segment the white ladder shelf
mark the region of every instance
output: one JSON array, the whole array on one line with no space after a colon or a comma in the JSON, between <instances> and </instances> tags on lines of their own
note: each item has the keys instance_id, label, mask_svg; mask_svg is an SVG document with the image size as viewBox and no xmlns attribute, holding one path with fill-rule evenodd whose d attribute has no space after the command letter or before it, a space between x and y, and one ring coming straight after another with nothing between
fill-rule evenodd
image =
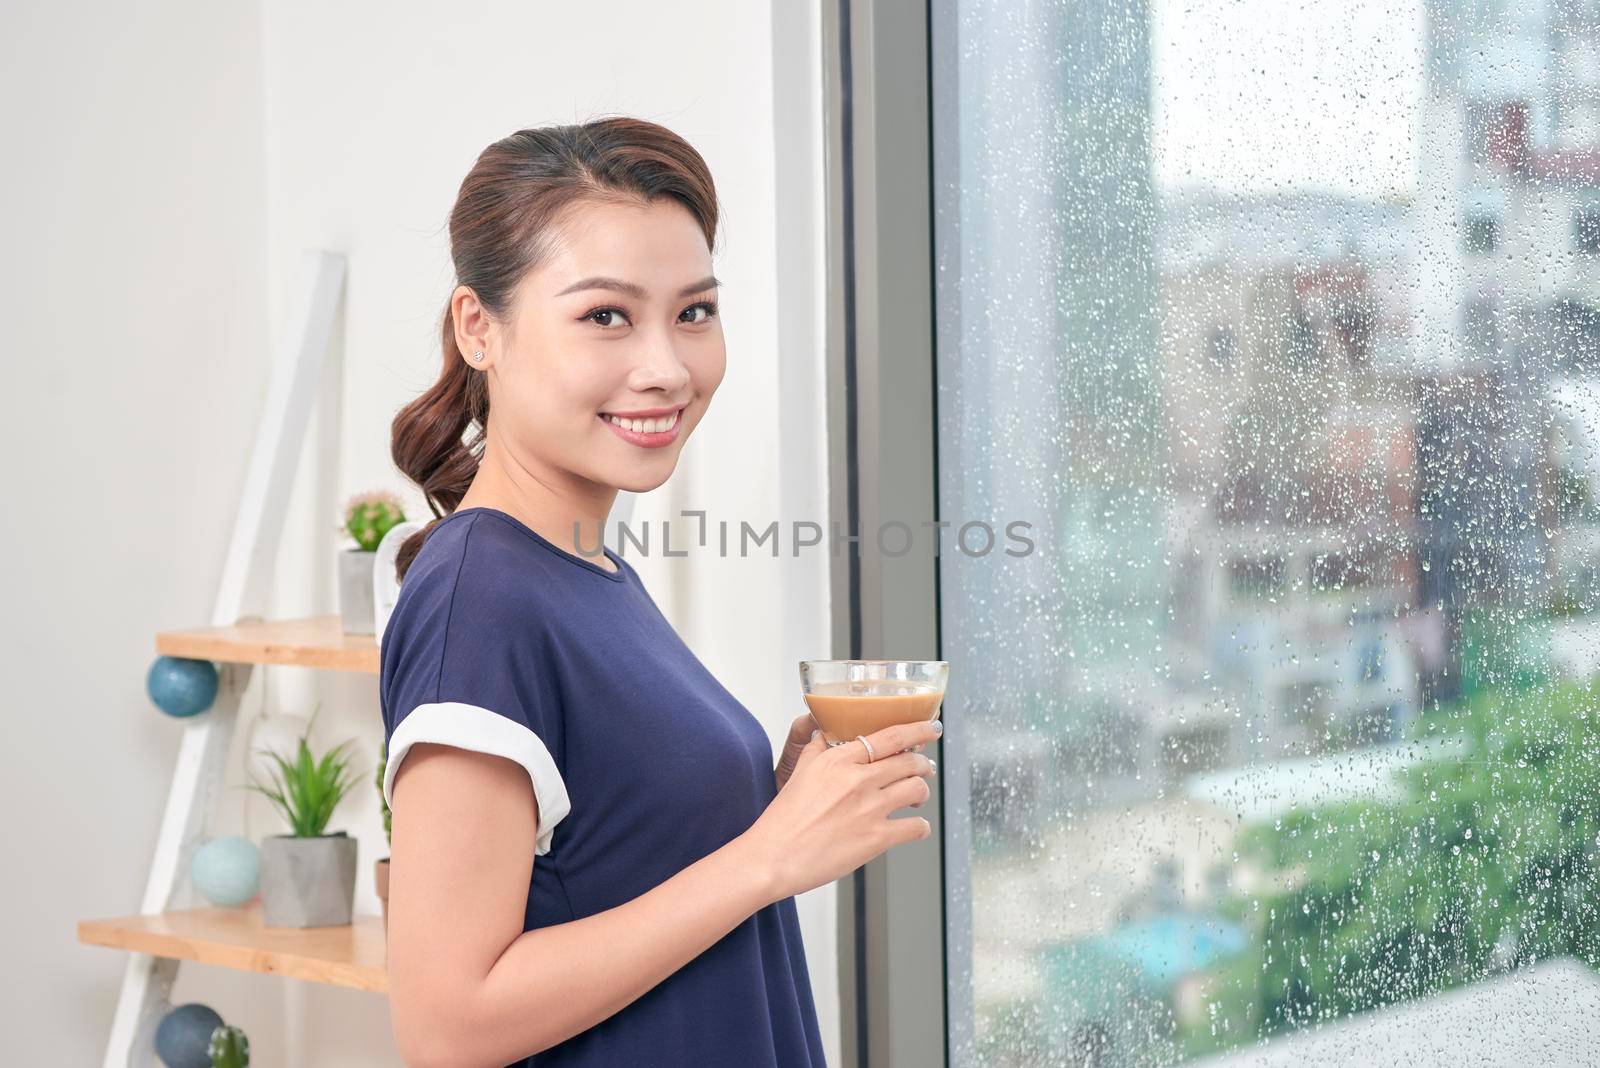
<instances>
[{"instance_id":1,"label":"white ladder shelf","mask_svg":"<svg viewBox=\"0 0 1600 1068\"><path fill-rule=\"evenodd\" d=\"M376 670L375 643L343 639L334 620L299 621L286 625L310 635L301 646L336 658L325 665L295 657L295 645L276 645L249 624L278 549L288 496L326 358L346 270L344 256L327 250L307 250L300 259L301 280L277 355L208 629L159 636L158 652L219 660L219 693L210 709L187 720L139 916L79 923L79 941L130 949L103 1068L144 1068L158 1064L153 1045L154 1030L166 1011L180 961L186 959L382 990L382 930L364 922L344 928L259 930L259 909L200 909L170 912L188 885L187 870L214 808L235 728L240 701L256 663L308 663L348 670Z\"/></svg>"}]
</instances>

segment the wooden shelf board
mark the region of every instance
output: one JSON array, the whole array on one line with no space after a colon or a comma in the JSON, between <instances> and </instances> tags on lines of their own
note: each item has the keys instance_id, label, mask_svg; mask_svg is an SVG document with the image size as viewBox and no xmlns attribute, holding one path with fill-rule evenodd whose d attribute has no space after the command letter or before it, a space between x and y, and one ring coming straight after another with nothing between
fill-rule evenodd
<instances>
[{"instance_id":1,"label":"wooden shelf board","mask_svg":"<svg viewBox=\"0 0 1600 1068\"><path fill-rule=\"evenodd\" d=\"M311 928L271 927L264 924L260 903L235 908L205 908L78 922L79 942L120 949L387 994L386 939L382 915L357 915L349 925Z\"/></svg>"},{"instance_id":2,"label":"wooden shelf board","mask_svg":"<svg viewBox=\"0 0 1600 1068\"><path fill-rule=\"evenodd\" d=\"M379 654L375 635L344 634L337 614L292 620L248 621L224 626L160 632L156 635L156 649L162 655L222 662L276 664L374 674L379 673Z\"/></svg>"}]
</instances>

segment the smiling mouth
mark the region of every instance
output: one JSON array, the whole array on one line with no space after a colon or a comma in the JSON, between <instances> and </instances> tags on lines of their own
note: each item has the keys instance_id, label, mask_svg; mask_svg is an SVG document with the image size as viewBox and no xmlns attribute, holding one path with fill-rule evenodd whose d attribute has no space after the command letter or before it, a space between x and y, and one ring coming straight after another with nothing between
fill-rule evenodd
<instances>
[{"instance_id":1,"label":"smiling mouth","mask_svg":"<svg viewBox=\"0 0 1600 1068\"><path fill-rule=\"evenodd\" d=\"M668 414L643 418L626 418L602 412L600 417L618 428L638 434L661 434L675 429L680 421L683 407Z\"/></svg>"}]
</instances>

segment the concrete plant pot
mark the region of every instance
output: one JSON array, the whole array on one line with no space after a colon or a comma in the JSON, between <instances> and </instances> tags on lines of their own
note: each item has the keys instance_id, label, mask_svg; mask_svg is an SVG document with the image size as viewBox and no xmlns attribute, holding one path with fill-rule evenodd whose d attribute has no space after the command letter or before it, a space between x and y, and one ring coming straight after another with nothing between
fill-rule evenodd
<instances>
[{"instance_id":1,"label":"concrete plant pot","mask_svg":"<svg viewBox=\"0 0 1600 1068\"><path fill-rule=\"evenodd\" d=\"M357 841L343 831L318 836L270 835L262 839L260 873L264 924L268 926L293 927L318 927L350 924L352 917L357 861Z\"/></svg>"},{"instance_id":2,"label":"concrete plant pot","mask_svg":"<svg viewBox=\"0 0 1600 1068\"><path fill-rule=\"evenodd\" d=\"M374 584L374 567L375 553L357 548L339 551L339 605L342 631L348 634L375 634Z\"/></svg>"},{"instance_id":3,"label":"concrete plant pot","mask_svg":"<svg viewBox=\"0 0 1600 1068\"><path fill-rule=\"evenodd\" d=\"M390 858L386 857L375 862L375 886L377 895L380 901L385 931L387 927L387 907L389 887Z\"/></svg>"}]
</instances>

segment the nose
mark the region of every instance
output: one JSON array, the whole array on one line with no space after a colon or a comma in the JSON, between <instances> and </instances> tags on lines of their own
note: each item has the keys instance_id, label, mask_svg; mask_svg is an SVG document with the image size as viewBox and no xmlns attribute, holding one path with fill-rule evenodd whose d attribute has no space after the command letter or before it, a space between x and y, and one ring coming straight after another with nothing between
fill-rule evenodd
<instances>
[{"instance_id":1,"label":"nose","mask_svg":"<svg viewBox=\"0 0 1600 1068\"><path fill-rule=\"evenodd\" d=\"M672 342L669 338L662 338L642 347L635 365L630 372L629 386L638 391L659 390L674 394L680 393L690 380L689 369L677 355Z\"/></svg>"}]
</instances>

